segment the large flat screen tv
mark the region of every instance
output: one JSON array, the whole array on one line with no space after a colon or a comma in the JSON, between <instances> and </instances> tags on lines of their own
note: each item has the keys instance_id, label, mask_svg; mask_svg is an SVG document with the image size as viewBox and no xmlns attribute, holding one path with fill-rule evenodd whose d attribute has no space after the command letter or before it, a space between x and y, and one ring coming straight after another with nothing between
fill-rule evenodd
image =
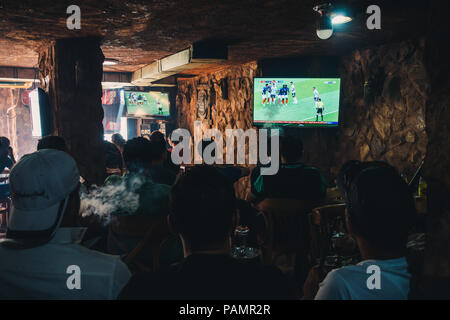
<instances>
[{"instance_id":1,"label":"large flat screen tv","mask_svg":"<svg viewBox=\"0 0 450 320\"><path fill-rule=\"evenodd\" d=\"M254 98L253 121L255 125L274 124L299 126L300 127L334 127L338 125L339 113L340 83L340 78L254 78Z\"/></svg>"},{"instance_id":2,"label":"large flat screen tv","mask_svg":"<svg viewBox=\"0 0 450 320\"><path fill-rule=\"evenodd\" d=\"M127 109L127 116L144 117L168 117L170 114L170 108L169 97L168 93L159 92L153 91L147 92L129 91L125 91L125 101Z\"/></svg>"}]
</instances>

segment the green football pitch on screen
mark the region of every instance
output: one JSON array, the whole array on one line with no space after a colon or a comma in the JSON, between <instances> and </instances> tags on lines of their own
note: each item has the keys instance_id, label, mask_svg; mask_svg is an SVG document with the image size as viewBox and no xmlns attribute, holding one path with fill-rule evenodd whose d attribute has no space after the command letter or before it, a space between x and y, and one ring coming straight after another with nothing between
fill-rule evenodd
<instances>
[{"instance_id":1,"label":"green football pitch on screen","mask_svg":"<svg viewBox=\"0 0 450 320\"><path fill-rule=\"evenodd\" d=\"M337 126L339 117L340 78L254 78L254 102L253 119L255 124L262 123L276 123L297 124L307 126ZM318 98L323 103L318 106ZM322 107L320 113L317 109Z\"/></svg>"},{"instance_id":2,"label":"green football pitch on screen","mask_svg":"<svg viewBox=\"0 0 450 320\"><path fill-rule=\"evenodd\" d=\"M168 93L156 92L144 92L126 91L125 96L127 111L127 115L140 116L169 116L170 112L169 107L170 107Z\"/></svg>"}]
</instances>

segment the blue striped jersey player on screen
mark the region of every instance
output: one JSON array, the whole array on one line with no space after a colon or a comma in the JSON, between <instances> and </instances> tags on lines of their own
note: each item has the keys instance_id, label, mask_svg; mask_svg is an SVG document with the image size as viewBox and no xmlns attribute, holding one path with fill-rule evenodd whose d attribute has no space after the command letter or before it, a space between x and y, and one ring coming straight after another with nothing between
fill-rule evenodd
<instances>
[{"instance_id":1,"label":"blue striped jersey player on screen","mask_svg":"<svg viewBox=\"0 0 450 320\"><path fill-rule=\"evenodd\" d=\"M280 88L279 93L279 95L281 99L283 105L285 104L285 100L287 105L288 102L288 100L289 88L287 86L287 84L283 84L282 88Z\"/></svg>"},{"instance_id":2,"label":"blue striped jersey player on screen","mask_svg":"<svg viewBox=\"0 0 450 320\"><path fill-rule=\"evenodd\" d=\"M295 104L299 103L298 102L297 97L296 99L296 94L295 87L293 82L290 82L291 88L291 92L294 103Z\"/></svg>"},{"instance_id":3,"label":"blue striped jersey player on screen","mask_svg":"<svg viewBox=\"0 0 450 320\"><path fill-rule=\"evenodd\" d=\"M270 96L270 92L271 90L268 83L266 83L262 90L262 103L264 107L266 101L266 99L269 104Z\"/></svg>"}]
</instances>

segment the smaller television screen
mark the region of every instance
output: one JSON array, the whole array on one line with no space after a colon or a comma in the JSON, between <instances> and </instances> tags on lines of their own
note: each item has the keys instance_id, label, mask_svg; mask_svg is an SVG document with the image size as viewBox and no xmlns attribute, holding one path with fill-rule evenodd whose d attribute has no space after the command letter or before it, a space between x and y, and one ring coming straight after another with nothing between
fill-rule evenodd
<instances>
[{"instance_id":1,"label":"smaller television screen","mask_svg":"<svg viewBox=\"0 0 450 320\"><path fill-rule=\"evenodd\" d=\"M166 117L170 116L170 108L169 97L168 93L158 92L154 91L146 92L129 91L125 91L125 99L127 110L127 116L146 117L158 116L161 117Z\"/></svg>"},{"instance_id":2,"label":"smaller television screen","mask_svg":"<svg viewBox=\"0 0 450 320\"><path fill-rule=\"evenodd\" d=\"M340 85L340 78L254 78L254 98L253 121L255 125L273 124L290 125L302 127L334 127L338 125L339 113Z\"/></svg>"},{"instance_id":3,"label":"smaller television screen","mask_svg":"<svg viewBox=\"0 0 450 320\"><path fill-rule=\"evenodd\" d=\"M32 128L32 137L41 137L46 136L52 133L52 121L51 108L49 102L48 96L43 89L39 88L34 90L29 93L31 114Z\"/></svg>"}]
</instances>

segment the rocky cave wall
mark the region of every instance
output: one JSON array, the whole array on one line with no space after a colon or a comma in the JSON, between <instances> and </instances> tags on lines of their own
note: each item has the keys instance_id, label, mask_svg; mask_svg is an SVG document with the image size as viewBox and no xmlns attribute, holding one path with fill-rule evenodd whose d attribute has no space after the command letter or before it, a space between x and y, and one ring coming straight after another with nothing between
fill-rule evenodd
<instances>
[{"instance_id":1,"label":"rocky cave wall","mask_svg":"<svg viewBox=\"0 0 450 320\"><path fill-rule=\"evenodd\" d=\"M336 171L345 161L352 159L365 161L376 160L385 161L398 168L400 172L411 178L425 156L428 141L426 131L425 117L429 83L424 62L424 40L409 41L356 51L342 59L341 84L341 110L340 119L342 124L337 131Z\"/></svg>"},{"instance_id":2,"label":"rocky cave wall","mask_svg":"<svg viewBox=\"0 0 450 320\"><path fill-rule=\"evenodd\" d=\"M36 151L37 139L32 137L32 126L30 109L22 103L22 95L23 89L0 88L0 135L8 138L15 154L16 160L19 160L23 155ZM7 114L8 108L10 110Z\"/></svg>"}]
</instances>

